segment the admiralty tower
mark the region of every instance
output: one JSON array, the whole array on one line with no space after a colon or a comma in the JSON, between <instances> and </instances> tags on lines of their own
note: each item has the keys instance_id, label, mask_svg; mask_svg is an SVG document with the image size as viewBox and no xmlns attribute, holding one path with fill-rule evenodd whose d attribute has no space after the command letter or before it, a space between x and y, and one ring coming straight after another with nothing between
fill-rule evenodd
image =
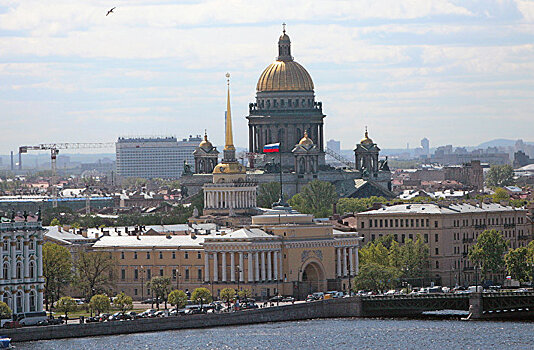
<instances>
[{"instance_id":1,"label":"admiralty tower","mask_svg":"<svg viewBox=\"0 0 534 350\"><path fill-rule=\"evenodd\" d=\"M319 153L319 166L325 165L324 141L323 120L325 116L322 111L322 102L315 102L314 86L311 76L303 66L296 62L291 54L291 42L284 25L283 32L278 41L278 58L263 71L256 85L256 102L249 104L249 115L247 116L249 129L249 152L256 153L262 153L264 145L279 142L283 166L284 170L294 170L294 155L291 150L299 143L305 132L315 142Z\"/></svg>"}]
</instances>

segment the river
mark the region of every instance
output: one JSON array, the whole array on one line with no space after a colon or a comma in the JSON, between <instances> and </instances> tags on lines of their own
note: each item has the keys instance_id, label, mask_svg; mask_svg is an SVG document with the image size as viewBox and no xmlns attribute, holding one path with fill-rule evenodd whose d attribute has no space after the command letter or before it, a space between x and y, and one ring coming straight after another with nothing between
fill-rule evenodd
<instances>
[{"instance_id":1,"label":"river","mask_svg":"<svg viewBox=\"0 0 534 350\"><path fill-rule=\"evenodd\" d=\"M350 319L344 318L261 324L201 329L170 331L99 337L32 342L15 344L17 349L99 350L126 349L230 349L422 349L534 349L534 322L471 321L441 320L385 319Z\"/></svg>"}]
</instances>

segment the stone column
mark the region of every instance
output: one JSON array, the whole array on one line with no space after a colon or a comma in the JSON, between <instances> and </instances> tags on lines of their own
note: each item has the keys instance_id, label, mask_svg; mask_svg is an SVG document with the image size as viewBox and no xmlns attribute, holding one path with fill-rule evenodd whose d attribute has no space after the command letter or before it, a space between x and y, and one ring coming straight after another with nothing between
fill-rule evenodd
<instances>
[{"instance_id":1,"label":"stone column","mask_svg":"<svg viewBox=\"0 0 534 350\"><path fill-rule=\"evenodd\" d=\"M355 247L357 248L354 248L355 252L355 274L356 276L359 272L359 247Z\"/></svg>"},{"instance_id":2,"label":"stone column","mask_svg":"<svg viewBox=\"0 0 534 350\"><path fill-rule=\"evenodd\" d=\"M228 281L227 280L226 276L227 278L226 260L226 252L222 252L221 255L222 265L221 270L222 268L222 281L224 282Z\"/></svg>"},{"instance_id":3,"label":"stone column","mask_svg":"<svg viewBox=\"0 0 534 350\"><path fill-rule=\"evenodd\" d=\"M249 283L253 281L254 280L253 271L253 253L249 251L248 254L247 261L248 259L248 281Z\"/></svg>"},{"instance_id":4,"label":"stone column","mask_svg":"<svg viewBox=\"0 0 534 350\"><path fill-rule=\"evenodd\" d=\"M204 270L204 280L205 282L209 282L210 278L209 265L209 253L205 251L204 254L205 261Z\"/></svg>"},{"instance_id":5,"label":"stone column","mask_svg":"<svg viewBox=\"0 0 534 350\"><path fill-rule=\"evenodd\" d=\"M249 125L249 152L254 152L253 137L253 129L252 125Z\"/></svg>"},{"instance_id":6,"label":"stone column","mask_svg":"<svg viewBox=\"0 0 534 350\"><path fill-rule=\"evenodd\" d=\"M273 280L272 276L272 251L268 251L267 254L267 280L271 281Z\"/></svg>"},{"instance_id":7,"label":"stone column","mask_svg":"<svg viewBox=\"0 0 534 350\"><path fill-rule=\"evenodd\" d=\"M240 282L244 282L244 259L243 252L239 252L239 267L240 265L239 273L239 280ZM251 265L248 266L251 267Z\"/></svg>"},{"instance_id":8,"label":"stone column","mask_svg":"<svg viewBox=\"0 0 534 350\"><path fill-rule=\"evenodd\" d=\"M354 268L353 251L353 247L350 247L349 250L349 261L350 275L353 275L354 273Z\"/></svg>"},{"instance_id":9,"label":"stone column","mask_svg":"<svg viewBox=\"0 0 534 350\"><path fill-rule=\"evenodd\" d=\"M347 247L343 248L343 276L347 276L348 275L347 264Z\"/></svg>"},{"instance_id":10,"label":"stone column","mask_svg":"<svg viewBox=\"0 0 534 350\"><path fill-rule=\"evenodd\" d=\"M44 298L43 293L43 289L42 287L38 287L37 300L37 311L42 311L43 309L43 300Z\"/></svg>"},{"instance_id":11,"label":"stone column","mask_svg":"<svg viewBox=\"0 0 534 350\"><path fill-rule=\"evenodd\" d=\"M213 254L213 282L218 282L218 254L219 253L215 252Z\"/></svg>"},{"instance_id":12,"label":"stone column","mask_svg":"<svg viewBox=\"0 0 534 350\"><path fill-rule=\"evenodd\" d=\"M30 308L29 297L29 290L24 290L23 293L23 312L29 312Z\"/></svg>"},{"instance_id":13,"label":"stone column","mask_svg":"<svg viewBox=\"0 0 534 350\"><path fill-rule=\"evenodd\" d=\"M283 274L282 257L282 251L280 251L278 255L279 263L278 267L279 269L279 279L282 280L283 280Z\"/></svg>"},{"instance_id":14,"label":"stone column","mask_svg":"<svg viewBox=\"0 0 534 350\"><path fill-rule=\"evenodd\" d=\"M340 277L342 276L341 257L341 248L338 248L336 249L337 253L337 276Z\"/></svg>"},{"instance_id":15,"label":"stone column","mask_svg":"<svg viewBox=\"0 0 534 350\"><path fill-rule=\"evenodd\" d=\"M257 252L254 253L255 273L255 280L256 282L260 280L259 262L259 253Z\"/></svg>"},{"instance_id":16,"label":"stone column","mask_svg":"<svg viewBox=\"0 0 534 350\"><path fill-rule=\"evenodd\" d=\"M230 252L230 259L231 269L230 273L231 277L231 282L235 282L235 254L234 252Z\"/></svg>"},{"instance_id":17,"label":"stone column","mask_svg":"<svg viewBox=\"0 0 534 350\"><path fill-rule=\"evenodd\" d=\"M273 256L273 261L274 279L275 281L279 279L278 268L278 251L274 251Z\"/></svg>"},{"instance_id":18,"label":"stone column","mask_svg":"<svg viewBox=\"0 0 534 350\"><path fill-rule=\"evenodd\" d=\"M266 280L266 262L265 251L262 251L261 254L261 280L264 281Z\"/></svg>"},{"instance_id":19,"label":"stone column","mask_svg":"<svg viewBox=\"0 0 534 350\"><path fill-rule=\"evenodd\" d=\"M37 276L38 278L42 278L43 276L43 261L42 248L43 242L39 240L37 240L36 243L37 251L37 255L38 259L36 259L37 265Z\"/></svg>"}]
</instances>

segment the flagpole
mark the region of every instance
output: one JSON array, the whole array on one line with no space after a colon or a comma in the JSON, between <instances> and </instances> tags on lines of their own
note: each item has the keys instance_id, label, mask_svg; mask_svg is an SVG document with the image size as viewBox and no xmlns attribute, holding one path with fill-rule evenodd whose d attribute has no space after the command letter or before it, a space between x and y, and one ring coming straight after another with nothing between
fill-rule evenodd
<instances>
[{"instance_id":1,"label":"flagpole","mask_svg":"<svg viewBox=\"0 0 534 350\"><path fill-rule=\"evenodd\" d=\"M282 206L283 203L283 191L282 186L283 188L282 181L282 159L281 154L282 156L281 148L281 144L280 142L279 151L279 159L280 171L279 175L280 179L280 199L279 201Z\"/></svg>"}]
</instances>

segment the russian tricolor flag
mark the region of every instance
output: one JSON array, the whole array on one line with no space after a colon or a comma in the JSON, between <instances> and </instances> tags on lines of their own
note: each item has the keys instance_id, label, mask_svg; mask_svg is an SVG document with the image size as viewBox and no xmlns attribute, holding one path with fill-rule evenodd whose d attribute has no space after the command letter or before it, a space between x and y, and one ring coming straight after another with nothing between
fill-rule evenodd
<instances>
[{"instance_id":1,"label":"russian tricolor flag","mask_svg":"<svg viewBox=\"0 0 534 350\"><path fill-rule=\"evenodd\" d=\"M280 148L280 143L275 143L273 144L268 144L264 146L263 151L265 153L270 153L279 152Z\"/></svg>"}]
</instances>

